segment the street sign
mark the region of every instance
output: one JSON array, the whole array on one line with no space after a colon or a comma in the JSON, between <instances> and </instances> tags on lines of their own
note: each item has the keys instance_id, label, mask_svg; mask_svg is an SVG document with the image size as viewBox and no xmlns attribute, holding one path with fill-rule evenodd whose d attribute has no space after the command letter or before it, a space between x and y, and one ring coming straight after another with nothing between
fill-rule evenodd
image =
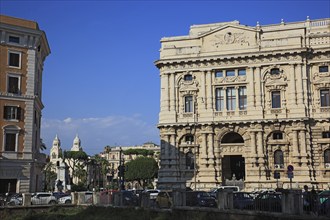
<instances>
[{"instance_id":1,"label":"street sign","mask_svg":"<svg viewBox=\"0 0 330 220\"><path fill-rule=\"evenodd\" d=\"M288 173L290 170L290 172L294 171L294 167L292 165L288 165L287 168Z\"/></svg>"}]
</instances>

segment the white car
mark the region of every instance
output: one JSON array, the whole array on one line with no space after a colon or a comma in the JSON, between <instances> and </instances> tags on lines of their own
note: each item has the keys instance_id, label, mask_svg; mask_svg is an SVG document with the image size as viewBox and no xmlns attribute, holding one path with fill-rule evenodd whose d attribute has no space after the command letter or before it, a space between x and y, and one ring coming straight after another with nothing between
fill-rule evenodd
<instances>
[{"instance_id":1,"label":"white car","mask_svg":"<svg viewBox=\"0 0 330 220\"><path fill-rule=\"evenodd\" d=\"M71 204L72 203L72 199L71 195L67 195L69 196L65 196L58 199L58 203L61 204Z\"/></svg>"},{"instance_id":2,"label":"white car","mask_svg":"<svg viewBox=\"0 0 330 220\"><path fill-rule=\"evenodd\" d=\"M66 196L65 196L58 199L58 203L61 204L71 204L72 202L72 196L70 195ZM84 203L90 204L93 203L93 192L88 191L83 193L85 193L85 198Z\"/></svg>"},{"instance_id":3,"label":"white car","mask_svg":"<svg viewBox=\"0 0 330 220\"><path fill-rule=\"evenodd\" d=\"M35 192L31 198L31 204L34 205L41 205L52 204L56 204L57 202L57 201L56 197L51 194L53 193L41 192L37 192L36 194Z\"/></svg>"},{"instance_id":4,"label":"white car","mask_svg":"<svg viewBox=\"0 0 330 220\"><path fill-rule=\"evenodd\" d=\"M157 197L159 192L161 191L157 189L150 189L145 191L145 192L149 193L151 201L152 200L156 200Z\"/></svg>"}]
</instances>

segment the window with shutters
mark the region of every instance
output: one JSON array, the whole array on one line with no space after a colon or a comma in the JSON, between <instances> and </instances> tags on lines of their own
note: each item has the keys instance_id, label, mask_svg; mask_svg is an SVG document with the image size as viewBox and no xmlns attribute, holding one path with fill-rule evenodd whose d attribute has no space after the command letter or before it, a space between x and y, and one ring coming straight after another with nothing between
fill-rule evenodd
<instances>
[{"instance_id":1,"label":"window with shutters","mask_svg":"<svg viewBox=\"0 0 330 220\"><path fill-rule=\"evenodd\" d=\"M4 116L3 118L7 120L21 120L22 113L22 109L20 107L16 106L4 106Z\"/></svg>"}]
</instances>

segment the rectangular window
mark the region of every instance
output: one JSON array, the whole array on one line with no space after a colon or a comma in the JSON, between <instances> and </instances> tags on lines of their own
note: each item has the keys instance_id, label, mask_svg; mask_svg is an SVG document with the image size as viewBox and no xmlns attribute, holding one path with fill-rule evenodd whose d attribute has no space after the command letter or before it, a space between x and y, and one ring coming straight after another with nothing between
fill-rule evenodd
<instances>
[{"instance_id":1,"label":"rectangular window","mask_svg":"<svg viewBox=\"0 0 330 220\"><path fill-rule=\"evenodd\" d=\"M227 109L228 111L232 111L236 109L236 91L234 87L231 87L227 88Z\"/></svg>"},{"instance_id":2,"label":"rectangular window","mask_svg":"<svg viewBox=\"0 0 330 220\"><path fill-rule=\"evenodd\" d=\"M5 151L15 151L16 147L16 133L6 133L5 136Z\"/></svg>"},{"instance_id":3,"label":"rectangular window","mask_svg":"<svg viewBox=\"0 0 330 220\"><path fill-rule=\"evenodd\" d=\"M14 43L19 44L20 42L20 38L16 36L9 36L9 39L8 39L10 43Z\"/></svg>"},{"instance_id":4,"label":"rectangular window","mask_svg":"<svg viewBox=\"0 0 330 220\"><path fill-rule=\"evenodd\" d=\"M186 96L185 99L185 112L193 112L193 97L191 96Z\"/></svg>"},{"instance_id":5,"label":"rectangular window","mask_svg":"<svg viewBox=\"0 0 330 220\"><path fill-rule=\"evenodd\" d=\"M238 71L238 76L245 76L246 74L246 70L245 69L241 69L239 70Z\"/></svg>"},{"instance_id":6,"label":"rectangular window","mask_svg":"<svg viewBox=\"0 0 330 220\"><path fill-rule=\"evenodd\" d=\"M281 108L281 96L280 91L274 91L270 94L272 95L272 108Z\"/></svg>"},{"instance_id":7,"label":"rectangular window","mask_svg":"<svg viewBox=\"0 0 330 220\"><path fill-rule=\"evenodd\" d=\"M319 72L328 72L328 66L319 66Z\"/></svg>"},{"instance_id":8,"label":"rectangular window","mask_svg":"<svg viewBox=\"0 0 330 220\"><path fill-rule=\"evenodd\" d=\"M223 71L221 70L217 70L215 73L215 77L218 78L223 77Z\"/></svg>"},{"instance_id":9,"label":"rectangular window","mask_svg":"<svg viewBox=\"0 0 330 220\"><path fill-rule=\"evenodd\" d=\"M216 111L223 111L224 109L224 90L220 88L217 88L215 92L216 94L215 93L216 99L216 104L215 102L216 107Z\"/></svg>"},{"instance_id":10,"label":"rectangular window","mask_svg":"<svg viewBox=\"0 0 330 220\"><path fill-rule=\"evenodd\" d=\"M17 52L9 52L8 65L12 67L16 67L20 68L21 57L21 53Z\"/></svg>"},{"instance_id":11,"label":"rectangular window","mask_svg":"<svg viewBox=\"0 0 330 220\"><path fill-rule=\"evenodd\" d=\"M21 108L16 106L4 106L4 119L9 120L20 120L21 118Z\"/></svg>"},{"instance_id":12,"label":"rectangular window","mask_svg":"<svg viewBox=\"0 0 330 220\"><path fill-rule=\"evenodd\" d=\"M239 109L242 110L246 110L247 106L247 100L246 87L239 87Z\"/></svg>"},{"instance_id":13,"label":"rectangular window","mask_svg":"<svg viewBox=\"0 0 330 220\"><path fill-rule=\"evenodd\" d=\"M17 76L8 76L8 84L7 91L8 93L19 94L19 77Z\"/></svg>"},{"instance_id":14,"label":"rectangular window","mask_svg":"<svg viewBox=\"0 0 330 220\"><path fill-rule=\"evenodd\" d=\"M227 70L226 73L227 78L229 76L235 76L235 70Z\"/></svg>"},{"instance_id":15,"label":"rectangular window","mask_svg":"<svg viewBox=\"0 0 330 220\"><path fill-rule=\"evenodd\" d=\"M321 89L320 91L320 95L321 107L329 107L330 105L330 89Z\"/></svg>"}]
</instances>

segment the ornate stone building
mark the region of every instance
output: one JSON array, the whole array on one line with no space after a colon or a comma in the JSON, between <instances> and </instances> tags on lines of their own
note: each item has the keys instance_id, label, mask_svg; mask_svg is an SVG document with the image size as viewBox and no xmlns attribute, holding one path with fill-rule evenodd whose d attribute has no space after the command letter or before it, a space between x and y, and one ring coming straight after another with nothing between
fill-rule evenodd
<instances>
[{"instance_id":1,"label":"ornate stone building","mask_svg":"<svg viewBox=\"0 0 330 220\"><path fill-rule=\"evenodd\" d=\"M41 112L43 108L42 97L42 77L44 62L50 51L45 32L41 30L36 22L0 15L0 114L2 118L0 122L0 193L7 192L33 192L42 190L42 170L46 160L46 156L40 153L41 142L40 137Z\"/></svg>"},{"instance_id":2,"label":"ornate stone building","mask_svg":"<svg viewBox=\"0 0 330 220\"><path fill-rule=\"evenodd\" d=\"M248 26L242 25L237 21L191 26L188 36L166 37L161 39L160 59L154 63L160 69L161 93L159 124L161 139L161 164L158 183L158 188L183 188L187 186L199 189L207 189L220 185L238 185L248 191L263 188L289 187L300 188L304 185L314 186L319 189L330 188L330 19L311 20L307 17L307 21L286 23L282 20L281 24ZM287 168L290 164L294 169L291 185L287 173ZM280 173L278 181L274 177L274 173Z\"/></svg>"}]
</instances>

